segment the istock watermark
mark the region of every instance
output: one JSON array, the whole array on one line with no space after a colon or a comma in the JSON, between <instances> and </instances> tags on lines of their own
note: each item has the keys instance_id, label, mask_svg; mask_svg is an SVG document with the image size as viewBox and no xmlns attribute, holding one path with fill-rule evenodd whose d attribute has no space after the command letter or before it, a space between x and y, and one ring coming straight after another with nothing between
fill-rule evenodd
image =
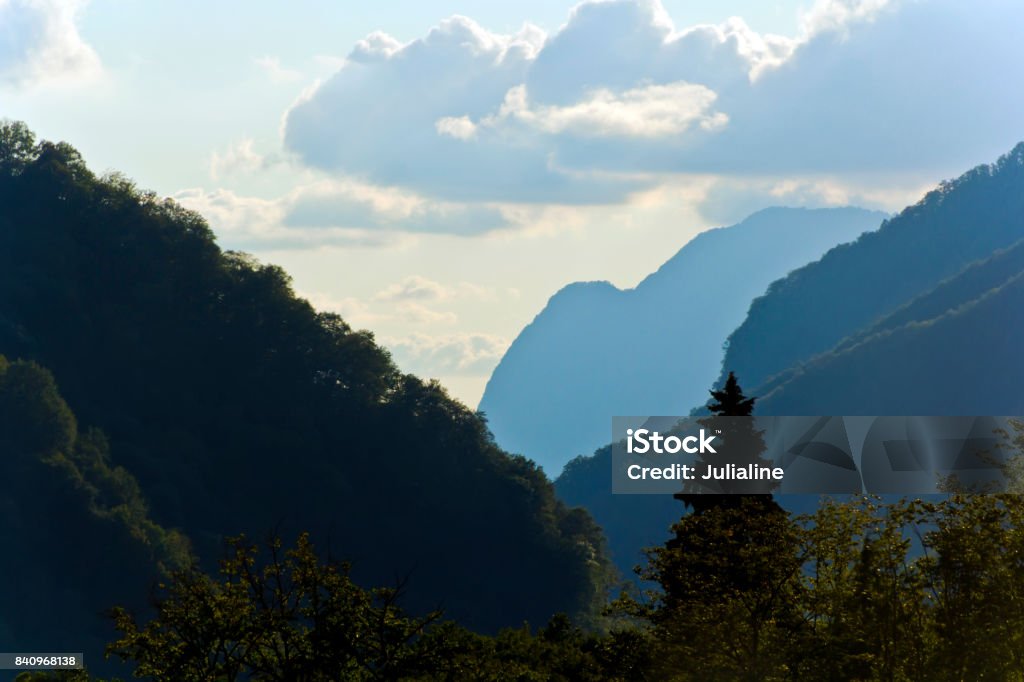
<instances>
[{"instance_id":1,"label":"istock watermark","mask_svg":"<svg viewBox=\"0 0 1024 682\"><path fill-rule=\"evenodd\" d=\"M726 417L633 416L612 418L612 490L619 494L659 494L685 492L691 494L842 494L855 493L921 495L946 492L1024 493L1024 417L962 416L782 416Z\"/></svg>"}]
</instances>

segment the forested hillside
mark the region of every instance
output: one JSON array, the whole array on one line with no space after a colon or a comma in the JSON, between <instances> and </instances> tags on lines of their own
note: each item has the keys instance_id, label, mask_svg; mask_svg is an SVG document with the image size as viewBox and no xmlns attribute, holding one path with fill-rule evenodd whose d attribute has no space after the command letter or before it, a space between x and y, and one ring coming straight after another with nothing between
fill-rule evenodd
<instances>
[{"instance_id":1,"label":"forested hillside","mask_svg":"<svg viewBox=\"0 0 1024 682\"><path fill-rule=\"evenodd\" d=\"M758 386L776 374L828 350L847 337L929 290L976 260L988 258L994 251L1011 246L1024 236L1024 143L993 164L980 166L952 181L944 182L918 202L853 243L836 247L818 260L773 283L766 294L754 301L745 320L730 336L720 381L732 370L749 386Z\"/></svg>"},{"instance_id":2,"label":"forested hillside","mask_svg":"<svg viewBox=\"0 0 1024 682\"><path fill-rule=\"evenodd\" d=\"M964 281L962 290L952 284L907 308L905 314L927 309L949 295L950 307L931 318L884 329L816 358L789 373L765 394L760 406L764 414L829 414L1016 415L1024 412L1024 364L1020 363L1019 340L1024 332L1024 269L1001 284L964 303L958 303L974 281Z\"/></svg>"},{"instance_id":3,"label":"forested hillside","mask_svg":"<svg viewBox=\"0 0 1024 682\"><path fill-rule=\"evenodd\" d=\"M161 527L152 520L137 483L129 472L113 464L105 437L98 430L81 427L59 392L51 374L34 363L9 361L0 355L0 545L4 548L0 569L0 640L7 649L101 653L114 629L104 614L115 602L139 609L145 608L151 584L169 571L187 566L189 545L181 534Z\"/></svg>"},{"instance_id":4,"label":"forested hillside","mask_svg":"<svg viewBox=\"0 0 1024 682\"><path fill-rule=\"evenodd\" d=\"M293 293L287 273L242 254L221 251L202 217L139 189L122 175L95 176L71 145L37 142L23 124L5 124L0 133L0 353L37 362L51 370L80 422L101 428L109 441L109 462L135 477L157 524L180 529L209 568L220 555L224 536L245 532L259 539L272 530L286 536L307 530L336 556L353 561L353 579L377 585L406 584L405 605L415 613L442 604L449 616L485 631L529 621L540 624L560 610L586 619L600 603L607 571L600 531L584 511L569 509L555 498L552 486L531 462L505 454L493 442L481 417L448 396L442 387L402 373L368 332L355 331L337 315L318 312ZM20 512L34 539L56 553L59 536L30 506ZM32 495L33 485L18 483L17 494ZM75 541L98 548L86 535Z\"/></svg>"}]
</instances>

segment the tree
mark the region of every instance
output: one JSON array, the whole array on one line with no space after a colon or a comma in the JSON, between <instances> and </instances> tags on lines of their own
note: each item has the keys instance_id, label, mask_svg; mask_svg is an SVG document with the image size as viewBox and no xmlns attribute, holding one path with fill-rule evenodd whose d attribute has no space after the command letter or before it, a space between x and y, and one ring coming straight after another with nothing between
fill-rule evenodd
<instances>
[{"instance_id":1,"label":"tree","mask_svg":"<svg viewBox=\"0 0 1024 682\"><path fill-rule=\"evenodd\" d=\"M673 537L662 547L648 550L648 565L640 571L642 577L661 586L639 614L654 624L661 674L686 679L770 679L785 675L797 653L791 644L803 631L805 622L798 605L801 591L802 543L800 527L767 495L755 495L737 481L722 485L723 494L677 493L675 497L694 510L672 526ZM764 439L751 417L756 398L745 396L735 376L731 372L723 389L710 391L713 401L707 406L713 416L700 422L720 435L726 452L741 453L755 463L763 466ZM712 459L702 459L705 466L714 463Z\"/></svg>"},{"instance_id":2,"label":"tree","mask_svg":"<svg viewBox=\"0 0 1024 682\"><path fill-rule=\"evenodd\" d=\"M348 576L348 565L319 561L305 533L291 550L283 551L279 538L268 542L268 560L258 563L259 549L240 538L229 542L229 554L221 563L219 581L207 576L195 567L176 572L155 602L156 617L140 627L130 612L116 607L111 614L122 636L108 647L108 653L137 664L135 674L169 682L252 679L283 681L394 679L425 674L437 666L437 651L421 646L420 641L427 627L441 616L437 611L418 618L405 615L397 605L400 589L361 590Z\"/></svg>"},{"instance_id":3,"label":"tree","mask_svg":"<svg viewBox=\"0 0 1024 682\"><path fill-rule=\"evenodd\" d=\"M771 463L760 455L766 450L762 432L756 429L752 414L757 398L745 396L734 373L730 372L722 389L709 391L713 400L706 406L713 416L699 420L702 426L717 432L727 451L734 454L729 460L739 467L753 464L760 467L767 466ZM764 491L766 487L778 487L776 481L745 480L724 481L719 485L724 494L681 492L673 495L698 515L713 507L738 505L740 501L738 495L755 495ZM767 513L782 511L769 495L757 495L757 505L761 505ZM716 464L709 454L702 453L697 460L703 466Z\"/></svg>"},{"instance_id":4,"label":"tree","mask_svg":"<svg viewBox=\"0 0 1024 682\"><path fill-rule=\"evenodd\" d=\"M648 565L641 573L642 578L658 583L660 590L652 594L644 616L655 626L656 658L660 664L659 674L678 679L711 680L761 680L782 678L798 652L794 647L805 624L799 605L801 598L800 570L803 564L800 529L784 512L766 514L757 497L736 496L736 504L714 506L682 518L673 528L673 537L665 546L648 551Z\"/></svg>"},{"instance_id":5,"label":"tree","mask_svg":"<svg viewBox=\"0 0 1024 682\"><path fill-rule=\"evenodd\" d=\"M108 647L108 653L136 665L134 675L162 682L229 682L242 679L281 682L311 682L343 680L443 680L469 679L494 682L509 680L570 680L582 682L604 680L643 680L648 663L647 640L636 630L616 631L604 636L584 631L560 613L534 635L528 626L504 630L492 637L471 632L452 622L441 622L439 610L414 618L399 608L400 588L363 590L350 579L348 565L319 559L305 533L291 550L283 550L280 539L271 540L263 551L241 538L231 541L216 580L194 567L174 573L154 602L156 616L142 626L125 608L111 612L121 636Z\"/></svg>"},{"instance_id":6,"label":"tree","mask_svg":"<svg viewBox=\"0 0 1024 682\"><path fill-rule=\"evenodd\" d=\"M37 152L35 134L22 122L0 121L0 173L13 174L19 173L24 166Z\"/></svg>"},{"instance_id":7,"label":"tree","mask_svg":"<svg viewBox=\"0 0 1024 682\"><path fill-rule=\"evenodd\" d=\"M709 404L708 408L713 414L725 416L743 417L752 416L756 397L749 398L745 396L734 373L730 371L723 389L709 391L715 402Z\"/></svg>"}]
</instances>

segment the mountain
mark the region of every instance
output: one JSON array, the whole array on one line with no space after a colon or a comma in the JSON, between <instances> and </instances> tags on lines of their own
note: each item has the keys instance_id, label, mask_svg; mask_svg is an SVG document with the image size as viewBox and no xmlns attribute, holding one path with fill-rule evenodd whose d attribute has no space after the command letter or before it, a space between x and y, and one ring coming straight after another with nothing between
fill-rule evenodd
<instances>
[{"instance_id":1,"label":"mountain","mask_svg":"<svg viewBox=\"0 0 1024 682\"><path fill-rule=\"evenodd\" d=\"M1017 341L1024 330L1024 241L986 260L975 264L866 329L838 344L832 351L820 355L783 374L765 388L758 409L766 414L847 414L1016 415L1024 412L1024 364Z\"/></svg>"},{"instance_id":2,"label":"mountain","mask_svg":"<svg viewBox=\"0 0 1024 682\"><path fill-rule=\"evenodd\" d=\"M732 370L746 386L759 386L776 374L826 351L916 297L924 294L977 259L987 259L994 251L1011 246L1024 236L1024 142L993 164L980 166L952 181L944 182L918 202L884 223L878 231L861 236L857 241L834 248L817 261L799 269L771 285L766 293L751 304L747 318L730 336L719 382Z\"/></svg>"},{"instance_id":3,"label":"mountain","mask_svg":"<svg viewBox=\"0 0 1024 682\"><path fill-rule=\"evenodd\" d=\"M403 605L415 613L443 605L448 616L481 630L546 621L555 611L587 619L601 602L608 569L600 531L586 512L566 508L536 465L498 449L476 412L450 398L442 387L401 372L368 332L355 331L337 315L321 313L293 293L287 273L244 254L221 251L203 217L137 188L122 175L95 176L69 144L38 143L23 124L4 124L0 136L0 353L47 366L78 419L105 432L110 465L136 481L154 523L187 536L204 567L211 568L222 554L224 537L245 534L259 541L273 531L287 540L305 529L336 558L352 561L354 579L368 585L405 584ZM43 510L21 509L23 521L43 524ZM102 573L108 569L92 557L80 570ZM73 510L75 501L57 496L50 503ZM24 485L5 477L5 489ZM71 590L69 600L86 597Z\"/></svg>"},{"instance_id":4,"label":"mountain","mask_svg":"<svg viewBox=\"0 0 1024 682\"><path fill-rule=\"evenodd\" d=\"M10 361L0 355L0 503L0 542L7 549L0 564L0 642L22 651L90 652L90 666L99 670L104 646L113 633L113 624L102 614L116 603L144 611L152 583L189 562L188 542L180 533L163 528L152 520L136 480L129 472L112 464L107 441L100 431L82 427L62 397L51 374L32 362Z\"/></svg>"},{"instance_id":5,"label":"mountain","mask_svg":"<svg viewBox=\"0 0 1024 682\"><path fill-rule=\"evenodd\" d=\"M623 579L635 578L633 568L645 563L645 548L662 546L671 538L670 527L683 515L684 507L679 501L668 495L616 495L611 493L612 449L610 445L606 445L587 457L579 456L568 462L555 482L556 493L567 505L586 508L605 532L609 554Z\"/></svg>"},{"instance_id":6,"label":"mountain","mask_svg":"<svg viewBox=\"0 0 1024 682\"><path fill-rule=\"evenodd\" d=\"M757 415L1016 415L1024 409L1024 368L1017 342L1024 327L1024 144L992 164L977 168L940 187L856 242L834 248L817 261L772 284L765 295L754 302L745 321L731 337L722 370L735 370L748 394L758 396ZM652 528L667 527L683 510L668 497L611 495L609 482L610 448L570 463L555 484L566 503L586 506L606 531L615 562L623 569L637 562L643 547L653 544ZM814 496L781 496L780 503L791 511L811 511L817 505Z\"/></svg>"},{"instance_id":7,"label":"mountain","mask_svg":"<svg viewBox=\"0 0 1024 682\"><path fill-rule=\"evenodd\" d=\"M741 323L751 300L777 278L824 253L829 248L877 227L886 215L854 208L806 210L773 207L759 212L733 227L713 229L698 235L634 289L620 290L606 282L572 283L555 294L542 311L517 337L491 376L480 404L498 443L510 451L526 454L554 476L573 455L591 452L609 439L611 415L681 413L702 402L718 371L724 338Z\"/></svg>"}]
</instances>

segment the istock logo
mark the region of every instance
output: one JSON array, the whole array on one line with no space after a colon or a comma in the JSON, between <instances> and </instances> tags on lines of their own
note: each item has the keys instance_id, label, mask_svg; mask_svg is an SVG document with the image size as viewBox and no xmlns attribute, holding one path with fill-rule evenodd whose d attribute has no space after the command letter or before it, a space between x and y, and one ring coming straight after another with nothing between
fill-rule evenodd
<instances>
[{"instance_id":1,"label":"istock logo","mask_svg":"<svg viewBox=\"0 0 1024 682\"><path fill-rule=\"evenodd\" d=\"M706 453L718 454L712 445L715 435L706 434L705 429L700 429L699 436L689 436L682 438L675 436L664 437L657 431L652 432L647 429L626 430L627 438L627 453L634 454L644 454L651 452L658 454L675 454L681 451L689 454Z\"/></svg>"}]
</instances>

